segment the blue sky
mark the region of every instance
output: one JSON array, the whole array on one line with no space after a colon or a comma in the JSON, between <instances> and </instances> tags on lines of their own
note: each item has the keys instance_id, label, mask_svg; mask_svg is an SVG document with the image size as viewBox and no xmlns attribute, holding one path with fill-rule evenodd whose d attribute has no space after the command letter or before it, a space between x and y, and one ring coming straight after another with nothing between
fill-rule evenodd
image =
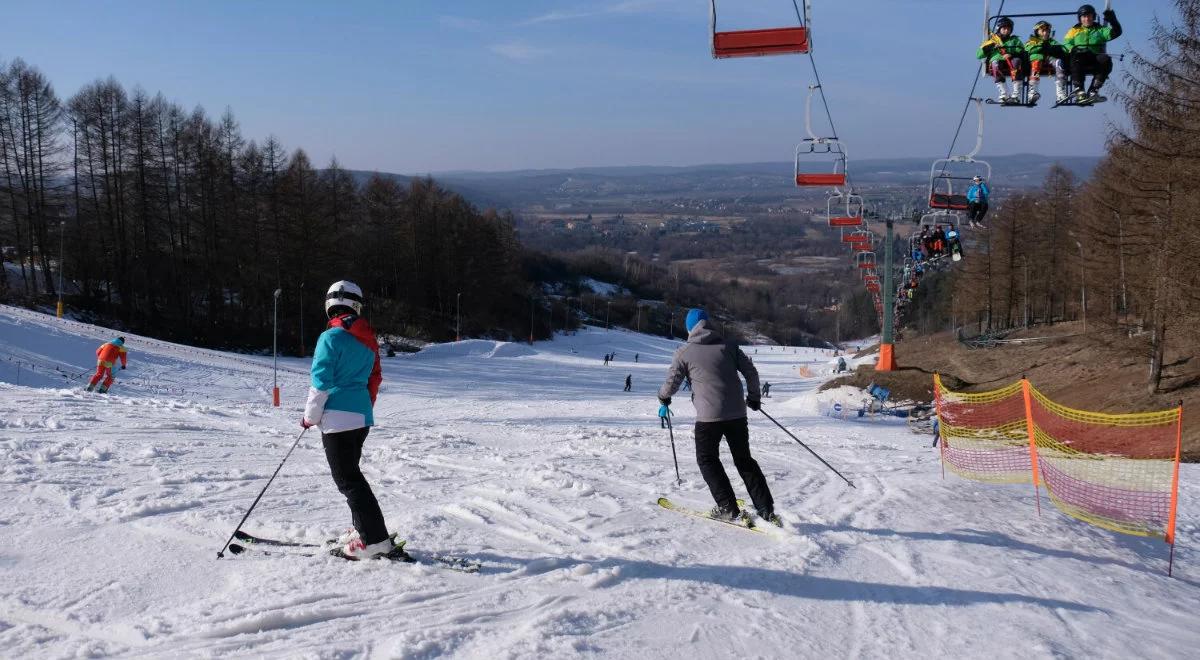
<instances>
[{"instance_id":1,"label":"blue sky","mask_svg":"<svg viewBox=\"0 0 1200 660\"><path fill-rule=\"evenodd\" d=\"M709 56L709 10L705 0L487 0L376 2L235 1L165 2L27 2L5 6L0 61L20 57L45 71L64 98L92 80L113 75L128 87L138 85L189 106L202 105L214 116L231 106L248 138L277 135L288 148L304 147L318 164L335 155L346 167L408 173L645 164L675 165L787 160L804 133L804 100L812 75L806 56L715 61ZM981 39L981 0L813 0L814 53L839 131L853 158L945 155L976 68L973 54ZM1031 152L1091 156L1103 151L1106 121L1123 121L1123 110L1115 103L1092 109L988 109L983 155ZM724 28L784 26L795 22L791 0L735 0L717 3ZM1152 16L1173 17L1170 0L1115 1L1126 34L1110 51L1147 50ZM1009 0L1006 12L1075 11L1077 0ZM1059 16L1054 25L1060 37L1074 20ZM1034 19L1018 19L1018 32L1027 35ZM977 92L993 96L995 87L984 78Z\"/></svg>"}]
</instances>

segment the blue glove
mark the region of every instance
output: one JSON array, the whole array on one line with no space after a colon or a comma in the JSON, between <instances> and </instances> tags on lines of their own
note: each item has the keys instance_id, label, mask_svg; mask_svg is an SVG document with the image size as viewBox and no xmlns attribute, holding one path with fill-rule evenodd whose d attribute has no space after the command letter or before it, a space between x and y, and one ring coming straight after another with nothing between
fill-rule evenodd
<instances>
[{"instance_id":1,"label":"blue glove","mask_svg":"<svg viewBox=\"0 0 1200 660\"><path fill-rule=\"evenodd\" d=\"M658 412L658 416L661 418L664 417L668 417L670 414L670 408L666 405L661 405Z\"/></svg>"}]
</instances>

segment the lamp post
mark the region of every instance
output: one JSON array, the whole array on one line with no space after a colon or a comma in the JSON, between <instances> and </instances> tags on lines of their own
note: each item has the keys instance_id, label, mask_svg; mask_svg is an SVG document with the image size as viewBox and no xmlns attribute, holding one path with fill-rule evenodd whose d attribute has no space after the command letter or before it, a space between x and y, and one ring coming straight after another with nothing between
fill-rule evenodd
<instances>
[{"instance_id":1,"label":"lamp post","mask_svg":"<svg viewBox=\"0 0 1200 660\"><path fill-rule=\"evenodd\" d=\"M1023 324L1025 329L1028 329L1029 325L1029 304L1028 295L1029 279L1028 260L1025 255L1020 255L1023 261L1024 277L1024 283L1023 310L1024 320Z\"/></svg>"},{"instance_id":2,"label":"lamp post","mask_svg":"<svg viewBox=\"0 0 1200 660\"><path fill-rule=\"evenodd\" d=\"M1085 334L1087 330L1086 307L1086 288L1085 273L1084 254L1083 247L1080 241L1076 240L1076 243L1079 250L1080 258L1080 272L1081 294L1081 311L1083 327Z\"/></svg>"},{"instance_id":3,"label":"lamp post","mask_svg":"<svg viewBox=\"0 0 1200 660\"><path fill-rule=\"evenodd\" d=\"M300 290L299 311L300 345L300 356L302 357L306 356L306 348L304 328L304 312L303 314L305 296L304 295L304 282L301 282L299 286Z\"/></svg>"},{"instance_id":4,"label":"lamp post","mask_svg":"<svg viewBox=\"0 0 1200 660\"><path fill-rule=\"evenodd\" d=\"M64 314L63 291L63 275L65 252L65 221L60 220L60 258L58 263L59 273L57 313L57 318L62 318Z\"/></svg>"},{"instance_id":5,"label":"lamp post","mask_svg":"<svg viewBox=\"0 0 1200 660\"><path fill-rule=\"evenodd\" d=\"M282 290L278 287L273 294L274 299L273 346L273 369L274 373L273 394L273 403L274 407L280 407L280 392L277 375L278 371L278 308Z\"/></svg>"},{"instance_id":6,"label":"lamp post","mask_svg":"<svg viewBox=\"0 0 1200 660\"><path fill-rule=\"evenodd\" d=\"M456 296L456 341L461 341L461 292L458 292Z\"/></svg>"}]
</instances>

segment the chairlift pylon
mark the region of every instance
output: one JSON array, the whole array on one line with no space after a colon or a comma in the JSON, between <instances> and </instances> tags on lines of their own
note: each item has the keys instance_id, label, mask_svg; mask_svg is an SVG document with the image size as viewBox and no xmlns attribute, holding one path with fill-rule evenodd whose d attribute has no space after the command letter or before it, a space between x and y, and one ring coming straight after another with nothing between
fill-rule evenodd
<instances>
[{"instance_id":1,"label":"chairlift pylon","mask_svg":"<svg viewBox=\"0 0 1200 660\"><path fill-rule=\"evenodd\" d=\"M716 0L710 0L711 51L715 59L794 54L807 54L811 52L810 15L812 2L804 0L802 14L797 16L801 25L790 27L724 31L717 31L717 13ZM801 10L794 0L793 5L799 15Z\"/></svg>"}]
</instances>

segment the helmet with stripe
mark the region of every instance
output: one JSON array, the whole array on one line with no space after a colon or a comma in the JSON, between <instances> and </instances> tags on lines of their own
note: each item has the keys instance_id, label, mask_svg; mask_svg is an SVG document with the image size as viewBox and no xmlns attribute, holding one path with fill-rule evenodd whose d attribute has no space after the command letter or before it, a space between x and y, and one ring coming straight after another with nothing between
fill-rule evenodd
<instances>
[{"instance_id":1,"label":"helmet with stripe","mask_svg":"<svg viewBox=\"0 0 1200 660\"><path fill-rule=\"evenodd\" d=\"M362 291L356 284L347 280L342 280L331 285L327 292L325 302L325 309L328 317L336 315L335 308L343 307L356 314L360 314L363 301Z\"/></svg>"}]
</instances>

